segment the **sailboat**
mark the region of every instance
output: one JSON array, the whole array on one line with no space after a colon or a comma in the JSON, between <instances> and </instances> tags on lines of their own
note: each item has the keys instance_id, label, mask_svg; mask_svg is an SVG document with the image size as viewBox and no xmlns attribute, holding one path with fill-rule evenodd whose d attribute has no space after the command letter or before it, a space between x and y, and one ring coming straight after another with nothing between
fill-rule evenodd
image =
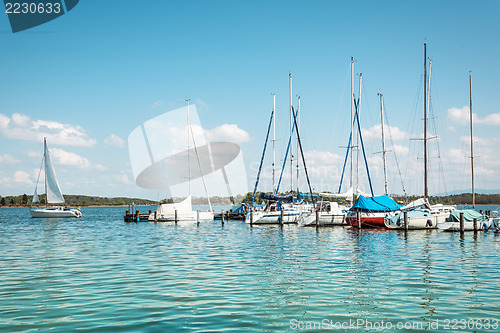
<instances>
[{"instance_id":1,"label":"sailboat","mask_svg":"<svg viewBox=\"0 0 500 333\"><path fill-rule=\"evenodd\" d=\"M404 229L404 211L407 211L407 229L435 229L439 223L444 222L456 208L455 206L438 204L434 205L430 205L428 198L428 185L427 140L430 140L427 136L427 118L428 120L427 110L429 103L432 61L430 61L429 67L429 76L427 82L427 68L426 45L424 42L424 90L423 88L424 98L423 102L424 108L424 131L423 135L424 161L424 197L414 201L401 209L401 211L387 216L384 222L386 227L392 229Z\"/></svg>"},{"instance_id":2,"label":"sailboat","mask_svg":"<svg viewBox=\"0 0 500 333\"><path fill-rule=\"evenodd\" d=\"M65 201L58 184L54 168L50 156L48 147L46 142L46 138L44 138L44 153L38 179L36 184L32 203L36 203L40 201L37 192L37 187L41 172L45 168L45 182L46 207L37 208L31 207L30 212L32 218L67 218L71 217L78 218L82 217L80 210L62 206L47 206L50 204L64 204Z\"/></svg>"},{"instance_id":3,"label":"sailboat","mask_svg":"<svg viewBox=\"0 0 500 333\"><path fill-rule=\"evenodd\" d=\"M186 222L207 221L211 221L214 219L214 215L211 204L202 170L194 135L191 124L189 109L189 100L186 100L187 104L187 130L188 148L187 152L188 162L188 170L189 174L188 178L189 194L184 200L178 203L171 203L161 204L156 211L151 213L148 217L148 221L161 222ZM190 135L192 136L194 149L197 159L198 165L205 190L208 200L210 211L206 212L196 211L192 210L191 184L190 145Z\"/></svg>"},{"instance_id":4,"label":"sailboat","mask_svg":"<svg viewBox=\"0 0 500 333\"><path fill-rule=\"evenodd\" d=\"M255 209L253 205L259 181L265 154L271 126L275 129L275 96L273 93L273 107L268 127L259 169L257 176L253 194L251 211L248 212L245 217L245 222L251 224L265 224L296 223L300 214L299 207L293 203L293 190L286 195L281 196L277 194L278 188L275 187L275 130L273 132L273 194L262 192L260 194L260 198L268 201L262 209ZM290 138L288 148L291 149L292 145L292 135L294 127L291 119ZM287 159L285 155L284 162L280 179L283 174L285 164ZM291 97L291 74L289 74L290 95ZM290 96L290 109L293 113L291 98ZM293 174L291 174L291 181L293 181ZM290 117L293 117L292 112Z\"/></svg>"},{"instance_id":5,"label":"sailboat","mask_svg":"<svg viewBox=\"0 0 500 333\"><path fill-rule=\"evenodd\" d=\"M312 206L303 202L294 202L293 191L293 155L291 152L293 146L292 141L294 129L296 129L297 139L297 148L300 152L305 174L309 188L310 195L314 203L313 196L302 148L297 120L297 115L294 111L292 104L292 75L290 72L289 76L290 98L290 137L281 172L280 180L277 188L274 188L274 176L273 179L273 193L271 194L260 192L260 198L268 201L264 208L260 210L254 208L255 196L257 189L264 159L271 126L273 122L275 111L275 106L274 102L263 151L254 189L252 200L252 206L251 211L246 214L245 222L252 224L274 224L297 223L300 215L304 211L311 211ZM281 183L281 177L285 169L285 164L290 150L290 162L291 172L290 176L291 184L291 189L288 194L282 196L278 195L279 184ZM275 139L273 139L273 176L274 174L274 143ZM300 107L300 96L299 98L299 109Z\"/></svg>"},{"instance_id":6,"label":"sailboat","mask_svg":"<svg viewBox=\"0 0 500 333\"><path fill-rule=\"evenodd\" d=\"M437 225L437 229L448 231L460 231L460 214L463 213L464 223L464 231L474 231L474 219L476 219L476 227L478 230L487 229L491 226L492 220L485 214L480 213L475 210L474 169L473 139L473 124L472 101L471 76L469 74L470 110L470 132L471 134L470 139L471 161L472 199L473 201L472 206L473 209L456 210L452 212L446 220Z\"/></svg>"}]
</instances>

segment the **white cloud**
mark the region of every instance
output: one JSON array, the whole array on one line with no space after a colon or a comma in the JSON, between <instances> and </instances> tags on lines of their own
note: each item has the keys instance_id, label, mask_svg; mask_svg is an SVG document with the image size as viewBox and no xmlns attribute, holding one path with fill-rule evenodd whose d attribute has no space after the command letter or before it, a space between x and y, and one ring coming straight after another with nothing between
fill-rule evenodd
<instances>
[{"instance_id":1,"label":"white cloud","mask_svg":"<svg viewBox=\"0 0 500 333\"><path fill-rule=\"evenodd\" d=\"M477 119L477 123L485 124L495 126L499 126L500 124L500 113L493 113L495 114L490 114L485 117L486 118L481 119Z\"/></svg>"},{"instance_id":2,"label":"white cloud","mask_svg":"<svg viewBox=\"0 0 500 333\"><path fill-rule=\"evenodd\" d=\"M92 165L87 159L80 156L74 153L65 151L61 149L53 148L50 151L52 160L57 164L82 168L88 168Z\"/></svg>"},{"instance_id":3,"label":"white cloud","mask_svg":"<svg viewBox=\"0 0 500 333\"><path fill-rule=\"evenodd\" d=\"M240 128L235 124L224 124L211 130L205 130L206 136L208 140L212 142L216 141L220 141L236 143L240 143L250 141L251 139L250 135L244 130Z\"/></svg>"},{"instance_id":4,"label":"white cloud","mask_svg":"<svg viewBox=\"0 0 500 333\"><path fill-rule=\"evenodd\" d=\"M118 174L116 174L112 177L115 179L120 182L124 184L132 184L132 183L129 178L127 173L123 171L122 171Z\"/></svg>"},{"instance_id":5,"label":"white cloud","mask_svg":"<svg viewBox=\"0 0 500 333\"><path fill-rule=\"evenodd\" d=\"M21 161L17 159L12 156L13 155L7 154L3 154L5 155L0 155L0 163L7 164L15 164L20 162Z\"/></svg>"},{"instance_id":6,"label":"white cloud","mask_svg":"<svg viewBox=\"0 0 500 333\"><path fill-rule=\"evenodd\" d=\"M469 111L469 106L465 106L461 108L457 108L453 107L448 109L447 112L447 118L449 122L460 124L466 124L469 122L470 118Z\"/></svg>"},{"instance_id":7,"label":"white cloud","mask_svg":"<svg viewBox=\"0 0 500 333\"><path fill-rule=\"evenodd\" d=\"M125 141L121 138L118 136L114 134L109 135L104 141L105 145L112 147L117 147L121 148L125 147Z\"/></svg>"},{"instance_id":8,"label":"white cloud","mask_svg":"<svg viewBox=\"0 0 500 333\"><path fill-rule=\"evenodd\" d=\"M397 127L385 125L384 128L384 135L386 139L392 138L392 140L405 140L408 136L406 132L402 131ZM362 134L364 139L371 140L381 140L381 134L382 132L380 123L368 129L362 129Z\"/></svg>"},{"instance_id":9,"label":"white cloud","mask_svg":"<svg viewBox=\"0 0 500 333\"><path fill-rule=\"evenodd\" d=\"M16 113L14 113L11 118L3 114L0 114L0 135L10 139L42 142L45 136L50 143L55 143L61 145L78 146L91 147L96 144L96 140L90 138L84 129L78 125L64 124L58 122L46 120L32 120L29 116Z\"/></svg>"},{"instance_id":10,"label":"white cloud","mask_svg":"<svg viewBox=\"0 0 500 333\"><path fill-rule=\"evenodd\" d=\"M396 154L397 157L404 156L409 154L409 148L405 146L393 144L392 149Z\"/></svg>"},{"instance_id":11,"label":"white cloud","mask_svg":"<svg viewBox=\"0 0 500 333\"><path fill-rule=\"evenodd\" d=\"M457 108L453 107L448 109L447 114L447 118L450 122L464 125L469 124L470 120L470 110L469 106L465 106L461 108ZM487 115L483 118L478 117L476 113L473 113L473 123L478 124L484 124L494 126L500 126L500 113L495 113Z\"/></svg>"},{"instance_id":12,"label":"white cloud","mask_svg":"<svg viewBox=\"0 0 500 333\"><path fill-rule=\"evenodd\" d=\"M32 184L32 182L30 178L30 174L24 171L19 170L14 173L14 175L13 179L15 183L22 184Z\"/></svg>"}]
</instances>

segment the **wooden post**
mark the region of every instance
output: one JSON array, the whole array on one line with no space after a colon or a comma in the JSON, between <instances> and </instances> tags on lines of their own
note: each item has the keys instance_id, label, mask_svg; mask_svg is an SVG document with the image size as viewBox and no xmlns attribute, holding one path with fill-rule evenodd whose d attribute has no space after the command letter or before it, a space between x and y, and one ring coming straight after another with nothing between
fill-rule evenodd
<instances>
[{"instance_id":1,"label":"wooden post","mask_svg":"<svg viewBox=\"0 0 500 333\"><path fill-rule=\"evenodd\" d=\"M221 213L222 213L221 216L221 223L223 227L224 225L224 221L225 223L224 218L224 210L222 210Z\"/></svg>"},{"instance_id":2,"label":"wooden post","mask_svg":"<svg viewBox=\"0 0 500 333\"><path fill-rule=\"evenodd\" d=\"M253 208L250 208L250 225L252 228L253 224Z\"/></svg>"},{"instance_id":3,"label":"wooden post","mask_svg":"<svg viewBox=\"0 0 500 333\"><path fill-rule=\"evenodd\" d=\"M404 211L404 229L406 233L408 230L408 212L406 211Z\"/></svg>"},{"instance_id":4,"label":"wooden post","mask_svg":"<svg viewBox=\"0 0 500 333\"><path fill-rule=\"evenodd\" d=\"M139 214L140 214L139 210L136 210L135 219L136 222L139 222Z\"/></svg>"},{"instance_id":5,"label":"wooden post","mask_svg":"<svg viewBox=\"0 0 500 333\"><path fill-rule=\"evenodd\" d=\"M154 214L154 222L157 222L157 211L155 211Z\"/></svg>"},{"instance_id":6,"label":"wooden post","mask_svg":"<svg viewBox=\"0 0 500 333\"><path fill-rule=\"evenodd\" d=\"M319 210L316 210L315 213L315 218L316 228L320 227L319 226Z\"/></svg>"},{"instance_id":7,"label":"wooden post","mask_svg":"<svg viewBox=\"0 0 500 333\"><path fill-rule=\"evenodd\" d=\"M473 222L474 233L477 233L478 228L477 223L477 218L475 218L474 217Z\"/></svg>"},{"instance_id":8,"label":"wooden post","mask_svg":"<svg viewBox=\"0 0 500 333\"><path fill-rule=\"evenodd\" d=\"M362 227L360 217L360 212L358 211L356 211L356 215L357 225L358 229L361 229Z\"/></svg>"},{"instance_id":9,"label":"wooden post","mask_svg":"<svg viewBox=\"0 0 500 333\"><path fill-rule=\"evenodd\" d=\"M462 211L460 214L460 234L463 235L464 233L464 214Z\"/></svg>"},{"instance_id":10,"label":"wooden post","mask_svg":"<svg viewBox=\"0 0 500 333\"><path fill-rule=\"evenodd\" d=\"M175 224L177 224L178 220L177 210L174 211L174 216Z\"/></svg>"},{"instance_id":11,"label":"wooden post","mask_svg":"<svg viewBox=\"0 0 500 333\"><path fill-rule=\"evenodd\" d=\"M280 226L283 227L283 222L284 224L283 220L284 214L283 207L280 212Z\"/></svg>"},{"instance_id":12,"label":"wooden post","mask_svg":"<svg viewBox=\"0 0 500 333\"><path fill-rule=\"evenodd\" d=\"M195 211L197 212L197 225L198 227L200 223L199 216L200 210Z\"/></svg>"}]
</instances>

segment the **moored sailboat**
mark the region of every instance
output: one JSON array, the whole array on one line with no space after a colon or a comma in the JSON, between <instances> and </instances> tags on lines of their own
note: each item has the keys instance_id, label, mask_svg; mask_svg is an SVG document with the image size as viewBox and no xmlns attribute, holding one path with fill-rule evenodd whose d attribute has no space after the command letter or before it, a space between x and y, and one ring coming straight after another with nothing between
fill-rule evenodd
<instances>
[{"instance_id":1,"label":"moored sailboat","mask_svg":"<svg viewBox=\"0 0 500 333\"><path fill-rule=\"evenodd\" d=\"M200 160L193 130L191 125L189 107L189 99L186 99L187 105L187 140L188 144L187 157L189 195L182 201L178 203L161 204L156 211L151 213L148 217L148 221L161 222L180 222L184 221L188 222L195 221L209 221L214 220L214 215L207 188L201 166ZM190 137L192 137L194 150L198 164L202 181L208 201L209 207L209 212L198 212L192 210L191 191L191 166L190 157L192 152L190 149Z\"/></svg>"}]
</instances>

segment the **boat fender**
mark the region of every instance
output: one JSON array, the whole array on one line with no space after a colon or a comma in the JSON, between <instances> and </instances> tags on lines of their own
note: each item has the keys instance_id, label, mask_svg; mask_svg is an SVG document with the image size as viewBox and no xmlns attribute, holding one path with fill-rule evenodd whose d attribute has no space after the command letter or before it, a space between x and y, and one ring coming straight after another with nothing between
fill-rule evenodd
<instances>
[{"instance_id":1,"label":"boat fender","mask_svg":"<svg viewBox=\"0 0 500 333\"><path fill-rule=\"evenodd\" d=\"M429 220L427 220L426 225L428 227L432 227L432 222L429 218Z\"/></svg>"}]
</instances>

